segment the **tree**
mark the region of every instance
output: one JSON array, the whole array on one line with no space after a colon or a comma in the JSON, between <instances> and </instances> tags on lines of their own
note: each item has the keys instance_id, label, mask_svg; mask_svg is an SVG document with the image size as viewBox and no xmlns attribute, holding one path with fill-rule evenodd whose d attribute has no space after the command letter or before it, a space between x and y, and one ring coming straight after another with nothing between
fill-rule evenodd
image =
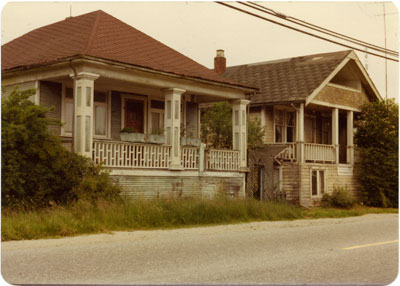
<instances>
[{"instance_id":1,"label":"tree","mask_svg":"<svg viewBox=\"0 0 400 286\"><path fill-rule=\"evenodd\" d=\"M226 102L214 103L209 109L204 111L201 117L201 138L203 142L207 143L207 146L210 146L214 148L224 148L228 149L232 148L232 108L230 104Z\"/></svg>"},{"instance_id":2,"label":"tree","mask_svg":"<svg viewBox=\"0 0 400 286\"><path fill-rule=\"evenodd\" d=\"M202 113L201 122L201 137L202 141L207 143L207 145L216 148L225 148L229 149L232 148L232 106L226 102L219 102L221 103L216 103ZM264 130L261 126L260 121L256 119L256 120L247 120L248 136L248 147L250 148L262 145L263 141L262 141Z\"/></svg>"},{"instance_id":3,"label":"tree","mask_svg":"<svg viewBox=\"0 0 400 286\"><path fill-rule=\"evenodd\" d=\"M398 111L398 105L392 100L382 101L369 103L363 106L359 117L355 122L356 129L355 138L355 143L360 152L359 179L361 186L362 199L367 205L385 207L398 207Z\"/></svg>"},{"instance_id":4,"label":"tree","mask_svg":"<svg viewBox=\"0 0 400 286\"><path fill-rule=\"evenodd\" d=\"M23 91L15 90L2 100L2 171L1 175L2 197L2 206L22 208L46 207L51 203L65 204L73 202L82 197L94 198L93 196L109 198L117 196L119 190L111 184L110 179L89 159L70 152L62 146L59 138L48 131L48 125L61 124L58 120L47 118L46 115L49 109L34 104L28 98L36 92L32 89ZM100 185L92 182L93 178L99 178Z\"/></svg>"}]
</instances>

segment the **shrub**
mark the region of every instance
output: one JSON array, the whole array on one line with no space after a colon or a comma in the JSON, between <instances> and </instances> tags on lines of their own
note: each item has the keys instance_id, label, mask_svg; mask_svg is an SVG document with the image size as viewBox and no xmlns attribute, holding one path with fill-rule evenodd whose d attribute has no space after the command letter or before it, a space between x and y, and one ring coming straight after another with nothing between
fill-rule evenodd
<instances>
[{"instance_id":1,"label":"shrub","mask_svg":"<svg viewBox=\"0 0 400 286\"><path fill-rule=\"evenodd\" d=\"M357 130L355 134L355 143L360 151L359 178L363 202L367 205L379 207L398 207L398 111L398 105L392 100L368 103L362 107L361 113L358 119L355 123Z\"/></svg>"},{"instance_id":2,"label":"shrub","mask_svg":"<svg viewBox=\"0 0 400 286\"><path fill-rule=\"evenodd\" d=\"M225 148L229 149L232 148L232 107L229 103L225 102L219 102L221 103L216 103L211 107L203 112L201 116L201 136L202 142L206 142L208 146L215 148Z\"/></svg>"},{"instance_id":3,"label":"shrub","mask_svg":"<svg viewBox=\"0 0 400 286\"><path fill-rule=\"evenodd\" d=\"M251 120L249 118L248 123L248 147L251 148L257 147L262 145L263 144L263 140L264 128L262 127L259 119Z\"/></svg>"},{"instance_id":4,"label":"shrub","mask_svg":"<svg viewBox=\"0 0 400 286\"><path fill-rule=\"evenodd\" d=\"M118 190L112 185L107 175L89 159L70 152L62 146L59 138L49 132L48 126L56 124L61 125L59 121L47 118L46 115L49 109L36 105L28 99L35 92L33 89L19 92L16 88L11 94L2 100L2 171L1 175L2 199L2 207L24 209L44 207L54 204L68 204L76 201L90 193L91 199L95 196L109 198L117 196Z\"/></svg>"},{"instance_id":5,"label":"shrub","mask_svg":"<svg viewBox=\"0 0 400 286\"><path fill-rule=\"evenodd\" d=\"M355 199L351 197L346 188L340 187L335 187L332 193L333 194L324 194L322 198L322 206L329 207L333 207L349 209L353 207L355 205L356 201Z\"/></svg>"}]
</instances>

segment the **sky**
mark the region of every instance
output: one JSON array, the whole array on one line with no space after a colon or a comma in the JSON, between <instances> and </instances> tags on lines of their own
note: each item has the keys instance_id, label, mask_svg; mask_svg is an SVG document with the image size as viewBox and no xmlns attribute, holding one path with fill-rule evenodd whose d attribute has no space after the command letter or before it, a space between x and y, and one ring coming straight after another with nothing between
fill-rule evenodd
<instances>
[{"instance_id":1,"label":"sky","mask_svg":"<svg viewBox=\"0 0 400 286\"><path fill-rule=\"evenodd\" d=\"M233 10L213 2L180 2L9 2L2 7L1 21L2 45L36 28L63 20L71 14L75 16L101 9L106 12L209 68L213 68L213 60L217 49L224 49L228 67L238 65L312 54L344 50L348 48L317 39ZM398 51L398 33L399 27L397 6L390 2L329 2L274 2L258 2L258 3L282 13L381 47L385 47L385 23L386 25L386 48ZM386 95L385 60L381 58L361 52L356 52L363 64L368 66L368 73L384 99ZM387 96L398 101L399 83L398 63L387 60ZM257 13L271 19L294 26L295 25L266 14ZM230 3L241 8L246 7L235 3ZM386 24L383 16L385 10Z\"/></svg>"}]
</instances>

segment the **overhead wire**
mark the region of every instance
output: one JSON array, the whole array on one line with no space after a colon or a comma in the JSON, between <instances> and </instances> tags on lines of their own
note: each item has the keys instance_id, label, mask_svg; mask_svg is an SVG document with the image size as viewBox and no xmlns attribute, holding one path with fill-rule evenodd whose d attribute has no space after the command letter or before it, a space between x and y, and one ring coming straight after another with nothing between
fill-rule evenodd
<instances>
[{"instance_id":1,"label":"overhead wire","mask_svg":"<svg viewBox=\"0 0 400 286\"><path fill-rule=\"evenodd\" d=\"M323 40L342 46L348 48L355 50L372 55L389 60L397 62L399 62L399 60L384 56L368 51L363 50L359 48L355 47L335 41L315 34L296 28L267 18L251 12L228 4L224 2L220 2L216 1L215 3L219 4L238 11L247 14L261 19L287 28L307 35Z\"/></svg>"},{"instance_id":2,"label":"overhead wire","mask_svg":"<svg viewBox=\"0 0 400 286\"><path fill-rule=\"evenodd\" d=\"M237 3L241 4L274 16L307 28L339 38L353 43L359 45L378 51L384 53L393 54L391 55L399 56L399 53L393 50L391 50L357 39L337 32L324 28L302 20L291 16L285 15L259 4L250 1L248 2L237 1ZM257 7L250 6L252 5ZM246 3L252 4L250 5Z\"/></svg>"}]
</instances>

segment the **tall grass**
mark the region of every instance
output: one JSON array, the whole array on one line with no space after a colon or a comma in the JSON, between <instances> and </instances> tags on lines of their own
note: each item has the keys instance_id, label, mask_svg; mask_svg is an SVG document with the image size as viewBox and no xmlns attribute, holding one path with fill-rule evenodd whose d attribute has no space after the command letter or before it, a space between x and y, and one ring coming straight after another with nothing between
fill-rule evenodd
<instances>
[{"instance_id":1,"label":"tall grass","mask_svg":"<svg viewBox=\"0 0 400 286\"><path fill-rule=\"evenodd\" d=\"M322 211L313 210L309 211L300 208L283 202L262 202L250 199L234 200L223 198L212 200L205 200L188 198L186 199L178 199L140 200L129 202L112 203L100 201L95 205L82 201L70 207L57 207L37 211L23 212L16 212L8 209L2 210L2 232L1 237L3 241L11 240L34 239L49 237L58 237L82 234L108 232L113 231L191 226L258 221L289 220L304 218L333 217L339 217L364 214L365 210L359 210L355 211L326 209Z\"/></svg>"}]
</instances>

